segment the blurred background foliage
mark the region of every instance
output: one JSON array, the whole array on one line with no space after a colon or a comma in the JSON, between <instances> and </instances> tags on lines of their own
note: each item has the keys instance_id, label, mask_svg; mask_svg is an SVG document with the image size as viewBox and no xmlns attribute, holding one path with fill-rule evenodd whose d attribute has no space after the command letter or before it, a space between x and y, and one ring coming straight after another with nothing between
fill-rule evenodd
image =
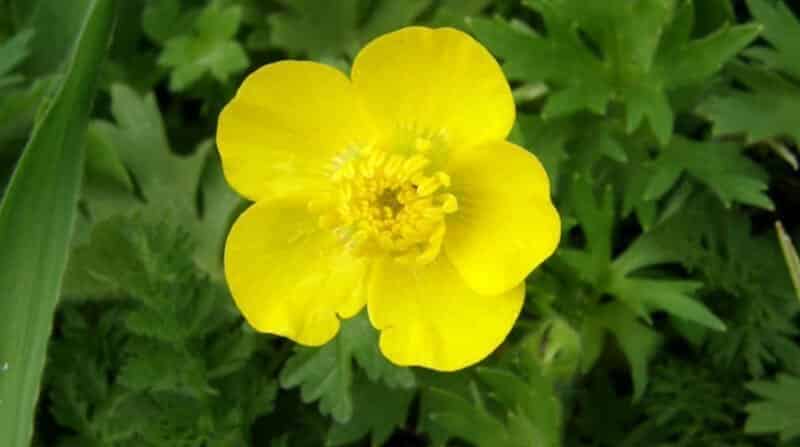
<instances>
[{"instance_id":1,"label":"blurred background foliage","mask_svg":"<svg viewBox=\"0 0 800 447\"><path fill-rule=\"evenodd\" d=\"M800 446L800 294L790 275L792 239L800 240L798 153L800 127L800 5L790 0L402 0L127 0L119 3L119 19L86 140L87 156L77 224L50 347L36 422L36 446L509 446L629 447L648 446ZM246 205L224 183L213 141L218 113L247 73L266 63L287 58L315 59L346 71L359 48L378 35L411 24L456 27L471 33L500 59L519 107L512 138L542 159L553 181L553 194L564 221L564 236L557 254L529 278L526 307L510 337L496 353L478 366L451 375L392 366L376 350L377 335L362 314L348 322L333 343L312 350L285 340L256 333L243 322L228 296L221 270L221 249L230 222ZM34 122L48 99L82 18L77 0L0 0L0 192L5 186ZM784 221L779 238L773 223Z\"/></svg>"}]
</instances>

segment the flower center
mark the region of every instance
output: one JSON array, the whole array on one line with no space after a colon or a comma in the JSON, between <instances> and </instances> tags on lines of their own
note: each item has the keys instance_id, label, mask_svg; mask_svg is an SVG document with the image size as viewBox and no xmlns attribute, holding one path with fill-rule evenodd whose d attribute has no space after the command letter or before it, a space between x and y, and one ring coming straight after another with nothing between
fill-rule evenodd
<instances>
[{"instance_id":1,"label":"flower center","mask_svg":"<svg viewBox=\"0 0 800 447\"><path fill-rule=\"evenodd\" d=\"M331 178L334 184L333 206L319 218L323 227L332 229L351 251L358 255L375 255L386 254L402 262L430 263L438 255L445 232L445 216L455 212L458 207L457 198L449 192L450 178L445 172L433 170L431 160L420 152L406 156L371 147L346 157L336 158Z\"/></svg>"}]
</instances>

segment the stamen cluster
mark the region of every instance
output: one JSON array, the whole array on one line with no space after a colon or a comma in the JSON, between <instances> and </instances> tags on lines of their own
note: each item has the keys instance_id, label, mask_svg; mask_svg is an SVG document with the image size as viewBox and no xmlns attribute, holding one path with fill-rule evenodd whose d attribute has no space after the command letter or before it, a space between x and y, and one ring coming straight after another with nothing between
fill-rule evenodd
<instances>
[{"instance_id":1,"label":"stamen cluster","mask_svg":"<svg viewBox=\"0 0 800 447\"><path fill-rule=\"evenodd\" d=\"M432 162L424 153L417 153L407 156L370 147L345 160L340 160L331 177L335 185L334 207L320 217L321 226L334 230L350 250L359 255L387 254L399 261L426 264L434 260L438 254L446 231L445 216L458 210L457 198L448 191L451 179L444 171L431 169Z\"/></svg>"}]
</instances>

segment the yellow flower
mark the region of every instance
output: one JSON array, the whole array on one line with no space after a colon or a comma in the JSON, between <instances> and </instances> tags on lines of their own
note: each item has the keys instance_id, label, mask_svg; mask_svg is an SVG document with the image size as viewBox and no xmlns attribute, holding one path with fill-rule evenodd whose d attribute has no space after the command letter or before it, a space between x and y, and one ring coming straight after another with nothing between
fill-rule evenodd
<instances>
[{"instance_id":1,"label":"yellow flower","mask_svg":"<svg viewBox=\"0 0 800 447\"><path fill-rule=\"evenodd\" d=\"M356 56L350 78L327 66L311 62L283 61L264 66L249 76L220 115L217 140L227 181L242 195L256 202L237 219L226 242L225 272L234 300L248 321L257 330L285 336L305 345L322 345L336 336L342 318L352 317L366 305L371 324L380 331L380 347L385 356L398 365L417 365L444 371L460 369L484 359L506 338L524 302L524 277L553 253L560 237L560 219L551 202L548 177L537 158L506 140L516 115L508 83L494 58L470 36L457 30L410 27L376 38Z\"/></svg>"}]
</instances>

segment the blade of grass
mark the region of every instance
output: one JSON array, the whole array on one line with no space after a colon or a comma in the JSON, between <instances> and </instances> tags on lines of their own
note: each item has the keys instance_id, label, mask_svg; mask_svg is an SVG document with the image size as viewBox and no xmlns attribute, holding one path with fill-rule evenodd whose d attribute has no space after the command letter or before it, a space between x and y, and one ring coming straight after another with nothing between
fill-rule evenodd
<instances>
[{"instance_id":1,"label":"blade of grass","mask_svg":"<svg viewBox=\"0 0 800 447\"><path fill-rule=\"evenodd\" d=\"M778 221L775 224L779 242L787 264L789 272L798 300L800 300L800 259L790 237L783 227L782 222Z\"/></svg>"},{"instance_id":2,"label":"blade of grass","mask_svg":"<svg viewBox=\"0 0 800 447\"><path fill-rule=\"evenodd\" d=\"M42 118L36 125L14 173L0 207L0 351L0 445L4 447L25 447L30 445L33 433L33 420L46 354L46 349L67 256L82 175L83 142L94 93L98 70L107 50L113 26L115 0L93 0L86 3L84 20L70 56L66 61L63 77Z\"/></svg>"}]
</instances>

